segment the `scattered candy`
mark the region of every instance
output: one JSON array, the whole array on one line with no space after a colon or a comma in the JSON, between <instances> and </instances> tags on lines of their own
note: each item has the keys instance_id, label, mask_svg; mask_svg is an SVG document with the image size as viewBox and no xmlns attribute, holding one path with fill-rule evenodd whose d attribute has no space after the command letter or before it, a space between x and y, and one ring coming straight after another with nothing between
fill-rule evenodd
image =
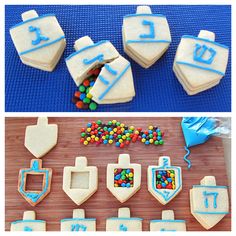
<instances>
[{"instance_id":1,"label":"scattered candy","mask_svg":"<svg viewBox=\"0 0 236 236\"><path fill-rule=\"evenodd\" d=\"M156 188L159 189L170 189L174 190L175 188L175 171L173 170L157 170L155 174L156 174Z\"/></svg>"},{"instance_id":2,"label":"scattered candy","mask_svg":"<svg viewBox=\"0 0 236 236\"><path fill-rule=\"evenodd\" d=\"M133 187L134 170L131 168L127 169L117 168L119 169L114 169L114 187L125 187L130 188L128 187Z\"/></svg>"}]
</instances>

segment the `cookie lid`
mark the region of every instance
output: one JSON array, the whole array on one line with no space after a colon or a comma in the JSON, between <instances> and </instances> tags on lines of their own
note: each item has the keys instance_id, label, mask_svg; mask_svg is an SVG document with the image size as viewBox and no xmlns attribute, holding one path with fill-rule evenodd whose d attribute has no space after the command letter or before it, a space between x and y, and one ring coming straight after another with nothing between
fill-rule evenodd
<instances>
[{"instance_id":1,"label":"cookie lid","mask_svg":"<svg viewBox=\"0 0 236 236\"><path fill-rule=\"evenodd\" d=\"M24 211L23 216L23 220L35 220L36 219L36 215L35 211Z\"/></svg>"},{"instance_id":2,"label":"cookie lid","mask_svg":"<svg viewBox=\"0 0 236 236\"><path fill-rule=\"evenodd\" d=\"M174 220L175 219L174 215L174 211L172 210L163 210L162 213L162 220Z\"/></svg>"},{"instance_id":3,"label":"cookie lid","mask_svg":"<svg viewBox=\"0 0 236 236\"><path fill-rule=\"evenodd\" d=\"M211 41L215 41L215 33L210 31L205 30L201 30L198 35L199 39L200 38L206 39Z\"/></svg>"},{"instance_id":4,"label":"cookie lid","mask_svg":"<svg viewBox=\"0 0 236 236\"><path fill-rule=\"evenodd\" d=\"M216 180L214 176L205 176L200 182L200 184L204 186L204 185L209 186L216 186Z\"/></svg>"},{"instance_id":5,"label":"cookie lid","mask_svg":"<svg viewBox=\"0 0 236 236\"><path fill-rule=\"evenodd\" d=\"M39 16L35 10L30 10L28 11L27 11L21 14L22 20L23 21L29 20L35 18Z\"/></svg>"}]
</instances>

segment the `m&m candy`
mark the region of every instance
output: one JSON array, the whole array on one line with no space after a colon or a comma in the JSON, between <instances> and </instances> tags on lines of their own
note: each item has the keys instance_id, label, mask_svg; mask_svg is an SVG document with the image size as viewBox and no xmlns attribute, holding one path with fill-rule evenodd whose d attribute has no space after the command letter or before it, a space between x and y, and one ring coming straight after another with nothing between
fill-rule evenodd
<instances>
[{"instance_id":1,"label":"m&m candy","mask_svg":"<svg viewBox=\"0 0 236 236\"><path fill-rule=\"evenodd\" d=\"M169 189L174 190L175 188L175 171L173 170L158 170L155 172L156 180L156 188L159 189Z\"/></svg>"},{"instance_id":2,"label":"m&m candy","mask_svg":"<svg viewBox=\"0 0 236 236\"><path fill-rule=\"evenodd\" d=\"M120 168L116 168L118 169L114 169L114 187L124 187L128 188L133 187L134 181L133 183L134 174L134 170L131 168L124 169Z\"/></svg>"}]
</instances>

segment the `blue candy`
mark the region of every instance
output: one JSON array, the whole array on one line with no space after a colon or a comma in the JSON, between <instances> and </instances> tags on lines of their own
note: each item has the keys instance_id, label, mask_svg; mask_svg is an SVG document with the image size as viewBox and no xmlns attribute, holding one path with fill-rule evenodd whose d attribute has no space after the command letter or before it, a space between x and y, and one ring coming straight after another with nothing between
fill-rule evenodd
<instances>
[{"instance_id":1,"label":"blue candy","mask_svg":"<svg viewBox=\"0 0 236 236\"><path fill-rule=\"evenodd\" d=\"M85 93L81 93L80 95L80 99L83 100L86 96L86 94Z\"/></svg>"},{"instance_id":2,"label":"blue candy","mask_svg":"<svg viewBox=\"0 0 236 236\"><path fill-rule=\"evenodd\" d=\"M116 142L116 147L120 147L120 143L118 142Z\"/></svg>"},{"instance_id":3,"label":"blue candy","mask_svg":"<svg viewBox=\"0 0 236 236\"><path fill-rule=\"evenodd\" d=\"M130 183L127 183L126 186L127 187L129 188L130 187Z\"/></svg>"}]
</instances>

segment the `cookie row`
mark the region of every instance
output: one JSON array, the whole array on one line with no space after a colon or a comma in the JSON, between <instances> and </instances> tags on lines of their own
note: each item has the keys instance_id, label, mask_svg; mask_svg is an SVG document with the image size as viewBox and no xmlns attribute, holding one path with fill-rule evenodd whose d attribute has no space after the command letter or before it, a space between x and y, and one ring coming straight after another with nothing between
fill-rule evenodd
<instances>
[{"instance_id":1,"label":"cookie row","mask_svg":"<svg viewBox=\"0 0 236 236\"><path fill-rule=\"evenodd\" d=\"M127 102L132 100L135 94L132 71L131 66L129 61L122 57L110 41L104 40L94 43L89 36L85 36L74 42L75 52L68 56L65 60L69 71L74 81L77 86L81 85L85 79L89 78L91 70L98 68L102 68L96 80L90 90L88 98L99 104L110 104ZM215 42L215 34L209 31L201 30L198 36L186 35L182 36L174 59L173 70L178 80L189 95L193 95L210 88L218 84L225 74L227 66L229 53L229 48L222 44ZM22 62L27 65L40 69L48 71L52 71L55 67L61 56L66 46L66 42L64 33L54 14L49 14L40 16L33 10L22 14L22 22L12 27L10 30L11 37ZM143 67L147 68L154 64L167 50L171 42L171 36L168 22L165 16L161 14L152 14L150 7L146 6L138 6L136 14L126 15L123 20L122 32L124 52Z\"/></svg>"},{"instance_id":2,"label":"cookie row","mask_svg":"<svg viewBox=\"0 0 236 236\"><path fill-rule=\"evenodd\" d=\"M142 231L142 223L143 219L136 217L131 217L129 208L118 208L118 217L111 217L106 220L106 231ZM85 218L85 211L82 209L73 209L73 218L67 218L61 220L61 231L96 231L96 218ZM185 220L175 220L174 215L174 211L170 210L162 211L162 219L154 220L150 220L150 231L171 231L169 232L178 231L186 231L186 224ZM25 211L23 216L23 220L18 220L11 223L11 231L46 231L46 221L42 220L36 220L36 216L34 211Z\"/></svg>"}]
</instances>

